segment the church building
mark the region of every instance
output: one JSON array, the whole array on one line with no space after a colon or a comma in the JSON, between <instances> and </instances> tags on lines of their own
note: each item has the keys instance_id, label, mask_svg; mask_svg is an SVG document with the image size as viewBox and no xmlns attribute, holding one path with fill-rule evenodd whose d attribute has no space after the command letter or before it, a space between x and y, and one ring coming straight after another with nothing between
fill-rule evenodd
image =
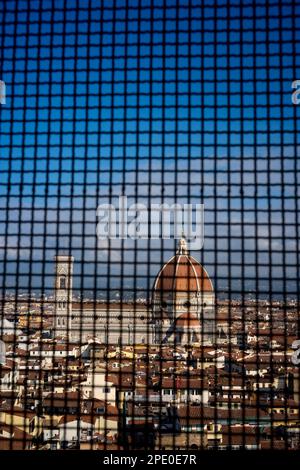
<instances>
[{"instance_id":1,"label":"church building","mask_svg":"<svg viewBox=\"0 0 300 470\"><path fill-rule=\"evenodd\" d=\"M161 269L154 283L152 297L153 320L155 324L155 343L169 343L185 345L193 343L199 343L203 344L213 342L215 337L215 297L212 282L205 268L194 258L189 253L186 240L183 237L179 242L177 252Z\"/></svg>"},{"instance_id":2,"label":"church building","mask_svg":"<svg viewBox=\"0 0 300 470\"><path fill-rule=\"evenodd\" d=\"M162 267L155 280L152 294L151 305L143 303L126 302L76 301L72 298L73 256L56 256L55 304L56 308L55 323L55 335L61 335L66 336L75 341L85 341L91 338L95 338L104 344L128 345L133 344L162 344L185 345L196 343L211 344L215 338L215 297L212 283L207 272L201 264L189 254L186 239L182 238L179 242L176 254Z\"/></svg>"}]
</instances>

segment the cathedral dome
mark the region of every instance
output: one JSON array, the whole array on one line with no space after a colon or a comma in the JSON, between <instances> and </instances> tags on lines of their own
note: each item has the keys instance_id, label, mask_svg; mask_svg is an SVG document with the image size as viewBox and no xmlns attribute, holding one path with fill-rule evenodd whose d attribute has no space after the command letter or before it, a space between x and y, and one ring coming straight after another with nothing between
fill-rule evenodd
<instances>
[{"instance_id":1,"label":"cathedral dome","mask_svg":"<svg viewBox=\"0 0 300 470\"><path fill-rule=\"evenodd\" d=\"M201 264L188 253L187 247L185 239L181 239L179 242L178 249L175 255L163 266L158 275L154 284L154 291L163 293L164 292L208 292L206 293L213 292L213 286L208 274Z\"/></svg>"},{"instance_id":2,"label":"cathedral dome","mask_svg":"<svg viewBox=\"0 0 300 470\"><path fill-rule=\"evenodd\" d=\"M195 342L203 342L207 341L211 342L214 335L214 309L215 299L213 286L208 274L204 267L194 258L189 253L187 247L186 241L183 237L179 242L176 254L166 263L162 267L155 280L152 293L152 303L153 321L155 325L155 341L158 343L169 343L187 344Z\"/></svg>"}]
</instances>

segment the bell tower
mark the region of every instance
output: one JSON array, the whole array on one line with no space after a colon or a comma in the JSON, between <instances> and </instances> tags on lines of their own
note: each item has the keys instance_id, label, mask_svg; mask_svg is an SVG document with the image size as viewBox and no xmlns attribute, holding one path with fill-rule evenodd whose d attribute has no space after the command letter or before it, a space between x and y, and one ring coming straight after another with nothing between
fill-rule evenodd
<instances>
[{"instance_id":1,"label":"bell tower","mask_svg":"<svg viewBox=\"0 0 300 470\"><path fill-rule=\"evenodd\" d=\"M71 330L72 302L73 269L74 260L73 256L63 255L58 255L54 257L56 265L55 270L55 328L56 334L70 334Z\"/></svg>"}]
</instances>

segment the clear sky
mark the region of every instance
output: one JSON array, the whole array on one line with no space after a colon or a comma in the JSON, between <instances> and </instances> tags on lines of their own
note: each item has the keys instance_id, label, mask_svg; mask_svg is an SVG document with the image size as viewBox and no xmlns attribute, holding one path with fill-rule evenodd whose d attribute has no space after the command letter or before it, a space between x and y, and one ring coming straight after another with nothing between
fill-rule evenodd
<instances>
[{"instance_id":1,"label":"clear sky","mask_svg":"<svg viewBox=\"0 0 300 470\"><path fill-rule=\"evenodd\" d=\"M205 207L205 240L203 249L192 254L205 265L218 291L228 288L233 292L255 290L259 293L297 292L299 288L298 224L299 134L299 108L291 103L291 82L300 78L300 6L291 1L270 1L116 0L1 1L1 79L5 81L7 93L6 105L1 106L1 194L0 250L5 287L23 289L52 288L53 257L56 252L69 251L75 256L75 286L87 288L150 288L161 262L169 258L174 250L174 240L152 241L98 242L96 236L96 210L98 204L125 193L132 202L183 202L203 203Z\"/></svg>"}]
</instances>

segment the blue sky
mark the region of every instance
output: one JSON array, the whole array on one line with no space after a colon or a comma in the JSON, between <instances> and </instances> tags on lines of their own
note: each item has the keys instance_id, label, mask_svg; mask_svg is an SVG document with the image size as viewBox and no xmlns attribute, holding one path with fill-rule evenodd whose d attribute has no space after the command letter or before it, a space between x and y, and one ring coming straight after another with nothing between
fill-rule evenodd
<instances>
[{"instance_id":1,"label":"blue sky","mask_svg":"<svg viewBox=\"0 0 300 470\"><path fill-rule=\"evenodd\" d=\"M108 1L4 1L1 10L1 78L7 85L7 104L0 109L1 117L1 226L0 245L5 287L52 289L53 255L62 250L70 250L76 258L76 286L104 288L132 286L150 287L162 261L172 255L175 241L97 243L96 235L96 210L98 205L110 197L125 193L132 201L205 203L205 241L203 251L192 254L205 264L217 288L250 289L297 292L299 287L297 231L298 227L297 187L299 176L299 109L291 103L291 82L299 78L300 6L288 1L277 2L217 1L154 0Z\"/></svg>"}]
</instances>

